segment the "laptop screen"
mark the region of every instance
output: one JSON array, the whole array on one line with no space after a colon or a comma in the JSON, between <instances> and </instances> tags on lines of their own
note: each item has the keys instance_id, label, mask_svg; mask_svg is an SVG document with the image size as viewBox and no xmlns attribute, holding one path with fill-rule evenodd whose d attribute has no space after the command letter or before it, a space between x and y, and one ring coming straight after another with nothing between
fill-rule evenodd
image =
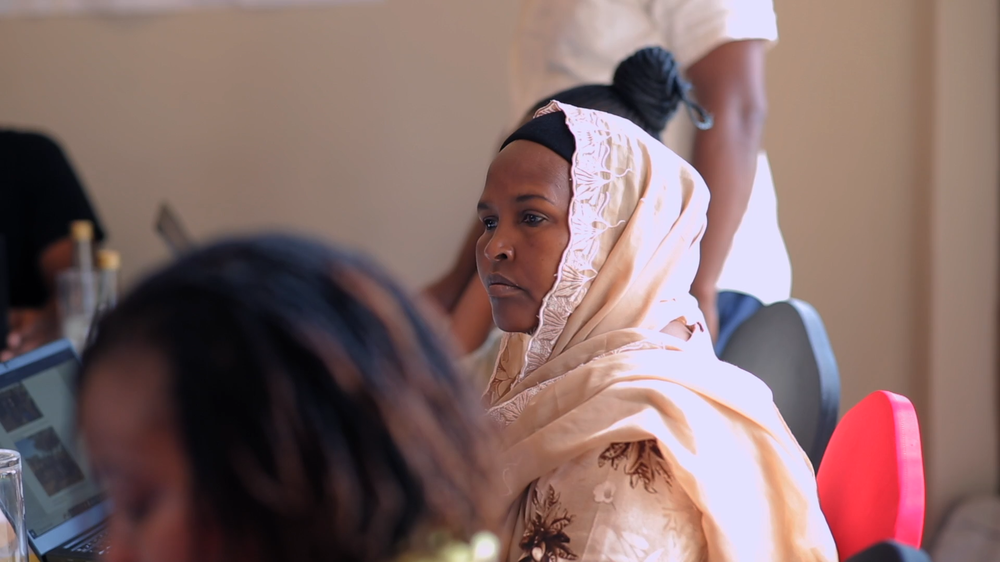
<instances>
[{"instance_id":1,"label":"laptop screen","mask_svg":"<svg viewBox=\"0 0 1000 562\"><path fill-rule=\"evenodd\" d=\"M71 347L65 343L53 344L7 364L8 369L0 369L0 448L14 448L22 454L23 480L27 533L35 539L67 521L101 504L104 496L90 474L87 460L78 446L75 431L75 407L73 380L79 362Z\"/></svg>"},{"instance_id":2,"label":"laptop screen","mask_svg":"<svg viewBox=\"0 0 1000 562\"><path fill-rule=\"evenodd\" d=\"M175 256L182 254L191 248L192 244L191 239L183 225L182 225L178 216L168 204L163 203L160 208L155 225L156 230L167 244Z\"/></svg>"}]
</instances>

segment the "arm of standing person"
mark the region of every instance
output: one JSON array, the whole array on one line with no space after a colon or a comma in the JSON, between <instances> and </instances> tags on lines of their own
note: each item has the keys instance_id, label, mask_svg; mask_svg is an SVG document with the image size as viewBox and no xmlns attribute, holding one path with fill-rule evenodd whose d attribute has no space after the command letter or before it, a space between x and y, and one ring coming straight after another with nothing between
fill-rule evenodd
<instances>
[{"instance_id":1,"label":"arm of standing person","mask_svg":"<svg viewBox=\"0 0 1000 562\"><path fill-rule=\"evenodd\" d=\"M474 275L469 281L466 288L451 314L451 332L458 343L462 352L468 355L481 347L487 339L494 326L492 314L492 307L486 290L478 275Z\"/></svg>"},{"instance_id":2,"label":"arm of standing person","mask_svg":"<svg viewBox=\"0 0 1000 562\"><path fill-rule=\"evenodd\" d=\"M471 283L479 284L475 254L476 243L483 232L483 225L479 219L475 218L466 234L458 255L450 268L446 273L424 289L421 293L450 317L453 317L455 309ZM515 129L521 126L532 118L534 112L528 112ZM497 142L497 146L501 145L509 133L505 133ZM487 308L487 315L492 326L491 309ZM476 349L484 342L485 338L471 349ZM475 311L481 311L481 306L476 306ZM486 298L484 289L482 297ZM477 325L483 322L479 321Z\"/></svg>"},{"instance_id":3,"label":"arm of standing person","mask_svg":"<svg viewBox=\"0 0 1000 562\"><path fill-rule=\"evenodd\" d=\"M471 280L478 283L475 256L475 249L476 243L483 231L483 226L480 220L476 219L467 233L457 256L451 268L439 279L424 289L423 294L445 313L451 316L459 301L469 285Z\"/></svg>"},{"instance_id":4,"label":"arm of standing person","mask_svg":"<svg viewBox=\"0 0 1000 562\"><path fill-rule=\"evenodd\" d=\"M424 294L440 307L445 310L450 321L450 332L458 345L460 353L467 354L479 348L486 340L493 326L492 311L488 296L477 273L475 258L475 244L481 233L482 223L477 220L470 231L453 267L436 283L425 289Z\"/></svg>"},{"instance_id":5,"label":"arm of standing person","mask_svg":"<svg viewBox=\"0 0 1000 562\"><path fill-rule=\"evenodd\" d=\"M698 300L714 340L718 333L717 284L737 230L746 211L752 190L767 110L765 84L765 56L768 42L759 40L725 42L690 67L688 74L700 104L714 116L714 127L696 134L692 162L709 186L712 197L708 212L708 225L701 245L701 263L691 291Z\"/></svg>"},{"instance_id":6,"label":"arm of standing person","mask_svg":"<svg viewBox=\"0 0 1000 562\"><path fill-rule=\"evenodd\" d=\"M493 326L492 309L487 295L478 276L475 254L476 244L484 229L482 222L476 217L467 233L458 254L451 268L440 278L424 289L422 294L449 317L451 324L451 332L463 353L471 353L484 344ZM515 129L532 119L534 111L530 111L524 116ZM506 137L506 134L498 140L498 147Z\"/></svg>"}]
</instances>

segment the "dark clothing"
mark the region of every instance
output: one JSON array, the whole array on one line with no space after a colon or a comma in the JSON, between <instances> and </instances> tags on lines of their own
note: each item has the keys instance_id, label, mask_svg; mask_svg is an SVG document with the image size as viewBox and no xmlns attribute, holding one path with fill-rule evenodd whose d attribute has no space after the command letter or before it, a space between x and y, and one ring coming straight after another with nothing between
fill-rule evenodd
<instances>
[{"instance_id":1,"label":"dark clothing","mask_svg":"<svg viewBox=\"0 0 1000 562\"><path fill-rule=\"evenodd\" d=\"M716 354L720 356L731 338L739 326L764 306L761 301L752 296L737 292L729 291L718 292L717 307L719 322L719 332L715 346Z\"/></svg>"},{"instance_id":2,"label":"dark clothing","mask_svg":"<svg viewBox=\"0 0 1000 562\"><path fill-rule=\"evenodd\" d=\"M846 562L931 562L931 559L925 551L893 541L886 541L888 542L879 543L849 558Z\"/></svg>"},{"instance_id":3,"label":"dark clothing","mask_svg":"<svg viewBox=\"0 0 1000 562\"><path fill-rule=\"evenodd\" d=\"M40 257L49 245L69 235L70 223L75 220L91 220L94 224L96 241L103 241L104 234L82 186L62 150L53 140L38 134L5 130L0 130L0 237L4 237L7 257L5 266L9 281L8 288L11 307L41 307L49 298L49 291L41 272Z\"/></svg>"},{"instance_id":4,"label":"dark clothing","mask_svg":"<svg viewBox=\"0 0 1000 562\"><path fill-rule=\"evenodd\" d=\"M571 164L576 148L575 138L566 123L566 117L564 112L559 111L547 114L529 121L508 137L501 147L501 151L514 141L521 140L531 141L550 149Z\"/></svg>"}]
</instances>

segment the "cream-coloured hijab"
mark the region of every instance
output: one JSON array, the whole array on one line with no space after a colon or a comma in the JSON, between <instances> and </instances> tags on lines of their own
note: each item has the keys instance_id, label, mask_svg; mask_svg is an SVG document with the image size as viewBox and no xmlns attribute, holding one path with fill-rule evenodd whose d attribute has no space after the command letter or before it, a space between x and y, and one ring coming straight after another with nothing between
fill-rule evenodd
<instances>
[{"instance_id":1,"label":"cream-coloured hijab","mask_svg":"<svg viewBox=\"0 0 1000 562\"><path fill-rule=\"evenodd\" d=\"M505 334L487 397L492 417L503 427L501 465L511 504L506 533L501 539L509 559L515 555L531 508L530 493L536 481L587 453L616 444L655 440L676 482L699 510L710 560L836 560L836 550L819 506L813 469L776 410L769 389L755 377L715 358L701 315L689 291L699 263L699 244L706 222L709 192L697 172L673 152L625 119L554 102L538 113L562 111L577 144L572 164L571 235L552 289L543 301L539 324L533 334ZM692 339L684 342L662 331L677 318L693 329ZM588 489L571 495L585 497Z\"/></svg>"}]
</instances>

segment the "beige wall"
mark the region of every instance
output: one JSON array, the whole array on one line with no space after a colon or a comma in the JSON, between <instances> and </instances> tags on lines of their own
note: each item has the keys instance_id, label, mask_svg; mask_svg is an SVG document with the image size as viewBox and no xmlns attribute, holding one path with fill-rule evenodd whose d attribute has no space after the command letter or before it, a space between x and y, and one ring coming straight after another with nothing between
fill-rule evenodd
<instances>
[{"instance_id":1,"label":"beige wall","mask_svg":"<svg viewBox=\"0 0 1000 562\"><path fill-rule=\"evenodd\" d=\"M468 225L486 165L505 118L505 56L513 15L505 3L446 0L398 0L386 3L268 12L204 11L162 17L103 19L0 20L0 122L37 125L52 131L64 141L96 199L116 246L123 251L127 276L167 255L151 229L157 202L169 197L197 235L264 226L290 226L370 249L410 281L423 281L445 265L461 228Z\"/></svg>"},{"instance_id":2,"label":"beige wall","mask_svg":"<svg viewBox=\"0 0 1000 562\"><path fill-rule=\"evenodd\" d=\"M374 5L259 13L214 11L152 18L21 20L0 21L0 122L34 125L53 131L65 142L93 193L130 276L167 255L150 227L158 200L171 199L198 236L265 226L291 227L367 248L414 285L428 279L446 264L466 223L506 112L505 50L514 19L514 1L394 0ZM839 2L776 0L783 40L769 61L771 112L767 141L778 186L782 224L794 263L796 295L815 304L825 318L840 361L846 408L874 389L886 388L915 397L924 423L933 524L954 498L995 487L997 451L994 366L997 234L996 7L977 0L843 0Z\"/></svg>"},{"instance_id":3,"label":"beige wall","mask_svg":"<svg viewBox=\"0 0 1000 562\"><path fill-rule=\"evenodd\" d=\"M995 490L997 479L996 385L998 216L1000 183L996 162L1000 156L998 11L996 3L977 0L852 0L824 3L777 0L783 44L769 58L771 116L767 138L777 184L782 224L794 265L794 294L815 304L825 320L840 363L843 386L842 411L876 389L893 390L914 398L921 418L927 462L930 530L958 497Z\"/></svg>"},{"instance_id":4,"label":"beige wall","mask_svg":"<svg viewBox=\"0 0 1000 562\"><path fill-rule=\"evenodd\" d=\"M878 387L911 395L917 358L911 347L919 294L913 275L921 258L914 235L919 227L920 171L916 165L921 148L920 127L928 112L921 84L931 74L916 49L923 37L918 21L921 4L912 0L816 2L776 1L782 42L769 59L770 115L767 137L778 194L780 218L792 259L794 295L814 303L826 321L842 369L844 405L853 404Z\"/></svg>"},{"instance_id":5,"label":"beige wall","mask_svg":"<svg viewBox=\"0 0 1000 562\"><path fill-rule=\"evenodd\" d=\"M952 498L983 492L984 487L997 485L997 382L998 258L1000 195L1000 75L1000 7L997 2L977 0L935 0L932 15L932 36L935 40L930 157L929 216L929 253L932 265L926 293L930 306L925 354L927 370L925 430L930 451L928 467L931 505L939 509Z\"/></svg>"}]
</instances>

